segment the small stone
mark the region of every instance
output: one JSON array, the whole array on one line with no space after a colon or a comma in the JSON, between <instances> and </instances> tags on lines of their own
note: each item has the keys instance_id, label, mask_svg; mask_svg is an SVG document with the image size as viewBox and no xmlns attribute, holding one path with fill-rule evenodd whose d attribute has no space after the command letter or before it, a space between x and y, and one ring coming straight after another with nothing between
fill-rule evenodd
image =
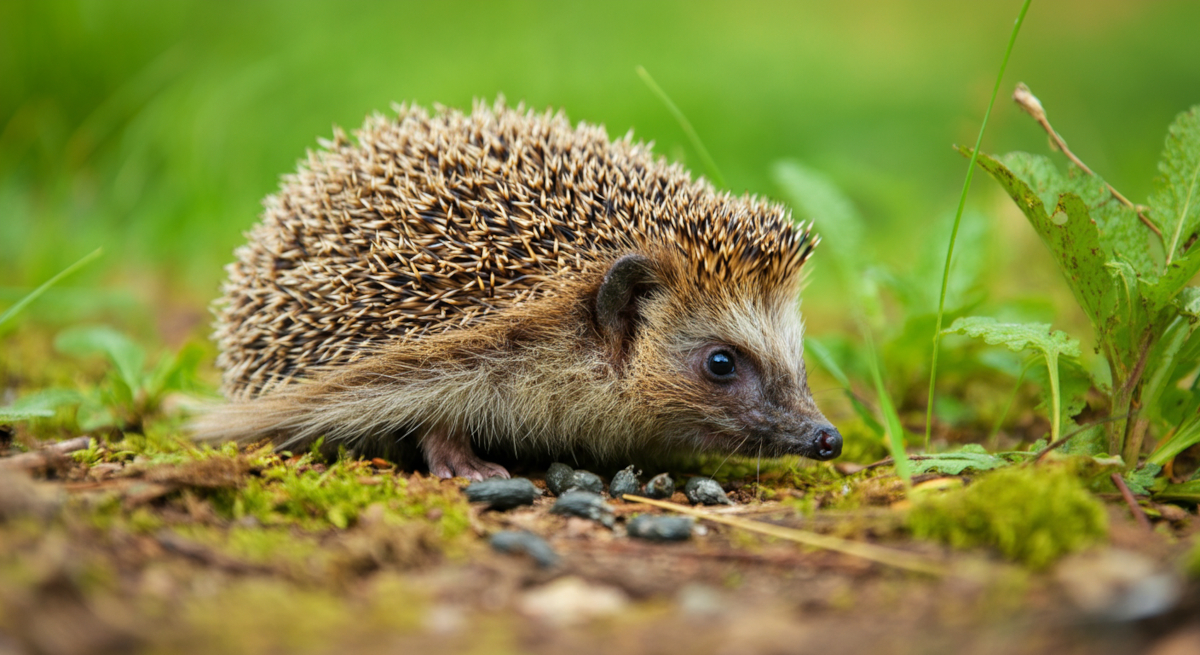
<instances>
[{"instance_id":1,"label":"small stone","mask_svg":"<svg viewBox=\"0 0 1200 655\"><path fill-rule=\"evenodd\" d=\"M490 509L501 510L511 509L519 506L532 504L541 493L532 482L524 478L502 479L496 478L473 483L466 488L465 492L469 501L475 503L486 503Z\"/></svg>"},{"instance_id":2,"label":"small stone","mask_svg":"<svg viewBox=\"0 0 1200 655\"><path fill-rule=\"evenodd\" d=\"M502 531L494 534L489 541L492 548L498 552L510 554L523 554L528 556L532 559L542 568L551 568L559 562L559 556L542 538L527 531Z\"/></svg>"},{"instance_id":3,"label":"small stone","mask_svg":"<svg viewBox=\"0 0 1200 655\"><path fill-rule=\"evenodd\" d=\"M670 516L660 516L643 514L632 519L627 526L627 531L630 536L651 541L682 541L691 538L694 520L690 517Z\"/></svg>"},{"instance_id":4,"label":"small stone","mask_svg":"<svg viewBox=\"0 0 1200 655\"><path fill-rule=\"evenodd\" d=\"M689 501L694 504L713 505L732 505L733 503L727 496L720 484L710 478L697 476L692 478L685 484L684 493Z\"/></svg>"},{"instance_id":5,"label":"small stone","mask_svg":"<svg viewBox=\"0 0 1200 655\"><path fill-rule=\"evenodd\" d=\"M599 494L603 494L603 482L601 478L595 474L584 470L576 470L573 474L571 481L566 491L576 490L589 492Z\"/></svg>"},{"instance_id":6,"label":"small stone","mask_svg":"<svg viewBox=\"0 0 1200 655\"><path fill-rule=\"evenodd\" d=\"M631 465L615 474L610 484L609 489L610 496L615 499L620 499L627 494L637 495L641 492L639 477L641 471L634 472L634 466Z\"/></svg>"},{"instance_id":7,"label":"small stone","mask_svg":"<svg viewBox=\"0 0 1200 655\"><path fill-rule=\"evenodd\" d=\"M598 618L617 614L629 605L629 598L617 588L587 582L576 576L567 576L525 593L517 601L518 610L529 617L555 625L576 625Z\"/></svg>"},{"instance_id":8,"label":"small stone","mask_svg":"<svg viewBox=\"0 0 1200 655\"><path fill-rule=\"evenodd\" d=\"M574 475L574 470L570 467L561 463L554 463L549 468L546 474L545 479L547 487L554 495L560 496L568 490Z\"/></svg>"},{"instance_id":9,"label":"small stone","mask_svg":"<svg viewBox=\"0 0 1200 655\"><path fill-rule=\"evenodd\" d=\"M675 490L674 480L666 473L661 473L647 482L644 488L644 494L648 497L654 499L668 499L674 494Z\"/></svg>"},{"instance_id":10,"label":"small stone","mask_svg":"<svg viewBox=\"0 0 1200 655\"><path fill-rule=\"evenodd\" d=\"M604 500L599 494L583 491L568 491L563 494L551 509L551 513L558 514L576 516L596 521L607 527L612 528L615 522L613 509Z\"/></svg>"}]
</instances>

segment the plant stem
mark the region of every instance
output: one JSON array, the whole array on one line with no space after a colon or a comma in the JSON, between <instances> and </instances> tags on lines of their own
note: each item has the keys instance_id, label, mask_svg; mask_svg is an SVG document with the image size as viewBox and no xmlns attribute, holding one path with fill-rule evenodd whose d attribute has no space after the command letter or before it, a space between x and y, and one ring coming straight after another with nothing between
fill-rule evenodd
<instances>
[{"instance_id":1,"label":"plant stem","mask_svg":"<svg viewBox=\"0 0 1200 655\"><path fill-rule=\"evenodd\" d=\"M1057 357L1057 353L1054 354L1046 353L1046 361L1048 369L1048 375L1051 388L1052 413L1051 420L1051 434L1050 443L1056 442L1060 438L1061 424L1061 405L1059 375Z\"/></svg>"},{"instance_id":2,"label":"plant stem","mask_svg":"<svg viewBox=\"0 0 1200 655\"><path fill-rule=\"evenodd\" d=\"M1065 141L1050 124L1043 107L1038 99L1024 83L1019 83L1013 93L1013 100L1043 128L1050 138L1054 146L1059 150L1072 162L1089 176L1095 176L1095 173L1070 150ZM1145 213L1145 208L1135 205L1109 183L1104 183L1112 196L1126 206L1134 210L1143 224L1155 233L1165 246L1165 238L1160 228L1151 221ZM1170 252L1168 252L1168 265L1170 260Z\"/></svg>"},{"instance_id":3,"label":"plant stem","mask_svg":"<svg viewBox=\"0 0 1200 655\"><path fill-rule=\"evenodd\" d=\"M711 156L691 124L683 113L656 82L645 68L639 65L636 70L638 74L651 91L657 95L677 121L703 160L710 174L719 187L727 187L726 183L715 161Z\"/></svg>"},{"instance_id":4,"label":"plant stem","mask_svg":"<svg viewBox=\"0 0 1200 655\"><path fill-rule=\"evenodd\" d=\"M933 340L932 355L926 419L924 448L927 452L930 447L938 356L946 296L954 248L983 136L1003 78L1016 39L1032 0L1025 0L1014 24L996 80L991 98L983 119L969 163L958 205L946 256Z\"/></svg>"}]
</instances>

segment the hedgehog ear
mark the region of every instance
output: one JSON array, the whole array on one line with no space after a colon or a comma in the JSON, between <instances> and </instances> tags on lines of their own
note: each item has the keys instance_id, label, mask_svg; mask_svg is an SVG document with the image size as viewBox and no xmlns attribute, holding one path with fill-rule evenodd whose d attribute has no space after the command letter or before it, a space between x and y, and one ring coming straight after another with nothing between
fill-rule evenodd
<instances>
[{"instance_id":1,"label":"hedgehog ear","mask_svg":"<svg viewBox=\"0 0 1200 655\"><path fill-rule=\"evenodd\" d=\"M623 256L615 261L605 274L596 298L596 310L598 322L603 332L611 339L620 340L624 338L632 327L635 318L632 314L634 309L633 302L638 291L656 282L653 264L651 260L644 255L634 253Z\"/></svg>"}]
</instances>

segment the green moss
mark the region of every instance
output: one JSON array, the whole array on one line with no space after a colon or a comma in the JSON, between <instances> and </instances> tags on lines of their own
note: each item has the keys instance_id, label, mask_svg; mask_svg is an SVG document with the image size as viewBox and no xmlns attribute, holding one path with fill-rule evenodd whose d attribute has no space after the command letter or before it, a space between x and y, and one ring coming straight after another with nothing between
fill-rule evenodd
<instances>
[{"instance_id":1,"label":"green moss","mask_svg":"<svg viewBox=\"0 0 1200 655\"><path fill-rule=\"evenodd\" d=\"M1011 467L982 476L965 488L944 493L916 496L908 522L913 534L920 538L936 540L961 548L984 546L994 547L1007 557L1034 568L1043 568L1062 555L1080 549L1103 539L1107 533L1107 516L1103 506L1084 486L1068 467Z\"/></svg>"},{"instance_id":2,"label":"green moss","mask_svg":"<svg viewBox=\"0 0 1200 655\"><path fill-rule=\"evenodd\" d=\"M465 532L468 526L466 501L457 488L434 481L413 485L406 479L390 474L379 474L365 461L341 460L325 468L307 466L311 455L305 455L295 462L284 462L274 456L262 459L258 476L248 477L244 488L216 492L212 498L214 507L223 517L236 520L250 515L265 525L297 524L306 529L349 528L369 506L380 504L384 510L383 520L395 523L426 517L435 509L443 537L452 538Z\"/></svg>"}]
</instances>

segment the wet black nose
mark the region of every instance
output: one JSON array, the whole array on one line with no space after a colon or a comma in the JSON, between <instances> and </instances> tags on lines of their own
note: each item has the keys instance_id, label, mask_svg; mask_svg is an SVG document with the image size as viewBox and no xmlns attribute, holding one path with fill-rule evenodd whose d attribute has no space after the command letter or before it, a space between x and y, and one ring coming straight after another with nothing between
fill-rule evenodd
<instances>
[{"instance_id":1,"label":"wet black nose","mask_svg":"<svg viewBox=\"0 0 1200 655\"><path fill-rule=\"evenodd\" d=\"M816 459L823 460L829 460L838 457L842 451L842 438L839 432L833 426L826 426L818 429L815 441Z\"/></svg>"}]
</instances>

